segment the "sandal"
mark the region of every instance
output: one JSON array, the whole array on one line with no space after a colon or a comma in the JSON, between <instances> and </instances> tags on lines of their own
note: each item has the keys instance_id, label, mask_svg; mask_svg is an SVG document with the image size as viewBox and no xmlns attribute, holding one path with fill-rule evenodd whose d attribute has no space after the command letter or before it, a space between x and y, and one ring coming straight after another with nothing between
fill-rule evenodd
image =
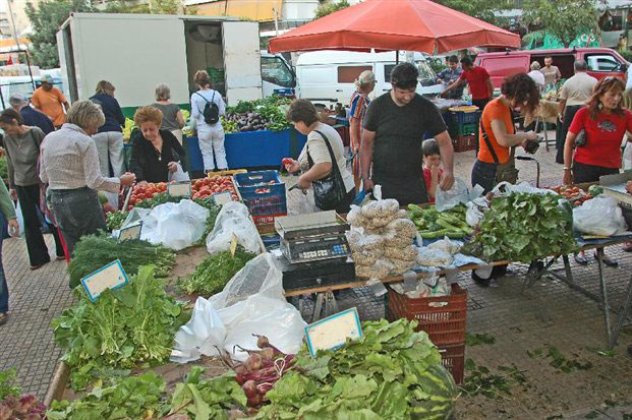
<instances>
[{"instance_id":1,"label":"sandal","mask_svg":"<svg viewBox=\"0 0 632 420\"><path fill-rule=\"evenodd\" d=\"M585 255L576 254L575 256L574 254L574 259L577 264L584 266L588 265L588 260L585 256Z\"/></svg>"},{"instance_id":2,"label":"sandal","mask_svg":"<svg viewBox=\"0 0 632 420\"><path fill-rule=\"evenodd\" d=\"M0 326L5 324L7 322L8 318L8 313L6 312L2 312L4 313L0 313Z\"/></svg>"},{"instance_id":3,"label":"sandal","mask_svg":"<svg viewBox=\"0 0 632 420\"><path fill-rule=\"evenodd\" d=\"M626 242L622 248L624 252L632 252L632 242Z\"/></svg>"},{"instance_id":4,"label":"sandal","mask_svg":"<svg viewBox=\"0 0 632 420\"><path fill-rule=\"evenodd\" d=\"M611 259L604 254L602 257L602 261L606 266L614 268L618 267L619 264L618 261ZM595 259L598 259L598 256L596 252L594 254Z\"/></svg>"}]
</instances>

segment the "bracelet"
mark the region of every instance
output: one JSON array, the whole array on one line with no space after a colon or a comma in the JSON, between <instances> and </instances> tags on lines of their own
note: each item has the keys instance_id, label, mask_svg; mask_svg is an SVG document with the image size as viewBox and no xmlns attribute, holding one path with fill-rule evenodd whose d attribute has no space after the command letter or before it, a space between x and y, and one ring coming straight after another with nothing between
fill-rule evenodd
<instances>
[{"instance_id":1,"label":"bracelet","mask_svg":"<svg viewBox=\"0 0 632 420\"><path fill-rule=\"evenodd\" d=\"M564 171L569 171L572 169L568 167L564 167L564 169L563 167Z\"/></svg>"}]
</instances>

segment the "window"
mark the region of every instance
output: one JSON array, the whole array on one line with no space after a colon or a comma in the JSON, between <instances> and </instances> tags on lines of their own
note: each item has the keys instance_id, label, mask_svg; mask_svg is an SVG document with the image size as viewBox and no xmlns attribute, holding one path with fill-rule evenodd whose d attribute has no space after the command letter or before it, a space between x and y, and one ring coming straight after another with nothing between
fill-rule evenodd
<instances>
[{"instance_id":1,"label":"window","mask_svg":"<svg viewBox=\"0 0 632 420\"><path fill-rule=\"evenodd\" d=\"M419 76L418 79L421 86L430 86L436 84L436 73L432 69L427 62L423 61L419 61L415 63L419 72ZM385 82L390 83L390 76L392 69L397 65L393 64L388 64L384 66L384 76Z\"/></svg>"},{"instance_id":2,"label":"window","mask_svg":"<svg viewBox=\"0 0 632 420\"><path fill-rule=\"evenodd\" d=\"M602 71L606 72L615 71L619 69L620 64L613 56L609 55L592 55L590 56L586 56L586 60L588 65L588 69L592 71Z\"/></svg>"},{"instance_id":3,"label":"window","mask_svg":"<svg viewBox=\"0 0 632 420\"><path fill-rule=\"evenodd\" d=\"M372 70L372 66L338 66L338 83L354 83L361 73L366 70Z\"/></svg>"},{"instance_id":4,"label":"window","mask_svg":"<svg viewBox=\"0 0 632 420\"><path fill-rule=\"evenodd\" d=\"M285 63L278 57L261 57L261 69L262 79L270 83L284 87L294 87L295 85L294 77L292 73Z\"/></svg>"}]
</instances>

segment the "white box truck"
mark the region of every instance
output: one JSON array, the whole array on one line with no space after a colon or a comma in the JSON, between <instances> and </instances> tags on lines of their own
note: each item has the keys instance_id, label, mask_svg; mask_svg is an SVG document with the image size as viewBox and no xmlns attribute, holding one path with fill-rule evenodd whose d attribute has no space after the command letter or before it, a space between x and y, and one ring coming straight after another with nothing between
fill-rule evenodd
<instances>
[{"instance_id":1,"label":"white box truck","mask_svg":"<svg viewBox=\"0 0 632 420\"><path fill-rule=\"evenodd\" d=\"M379 96L391 89L390 78L390 72L396 64L396 52L356 52L329 50L301 53L296 60L296 72L297 82L296 93L298 97L309 100L316 105L329 106L340 103L346 106L356 88L354 82L363 70L372 70L375 74L377 82L374 90L370 96L372 98ZM399 52L399 62L408 61L413 62L419 70L419 83L416 92L423 95L437 95L445 88L437 82L437 76L428 63L424 55L420 53L404 52Z\"/></svg>"},{"instance_id":2,"label":"white box truck","mask_svg":"<svg viewBox=\"0 0 632 420\"><path fill-rule=\"evenodd\" d=\"M191 16L89 13L73 13L56 34L63 82L67 87L71 101L87 99L92 95L99 80L109 80L116 88L116 97L127 116L138 107L153 103L155 87L162 82L171 88L171 101L182 106L188 105L191 92L197 90L192 78L197 70L207 70L215 87L224 95L229 105L235 105L241 100L255 100L271 94L275 91L292 91L296 81L291 68L281 56L261 56L259 41L259 23L232 19Z\"/></svg>"}]
</instances>

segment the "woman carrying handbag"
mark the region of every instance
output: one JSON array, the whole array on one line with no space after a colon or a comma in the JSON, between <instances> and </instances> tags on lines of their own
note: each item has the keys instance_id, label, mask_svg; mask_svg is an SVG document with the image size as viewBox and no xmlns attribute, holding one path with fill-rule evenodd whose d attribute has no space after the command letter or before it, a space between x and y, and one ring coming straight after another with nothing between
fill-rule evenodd
<instances>
[{"instance_id":1,"label":"woman carrying handbag","mask_svg":"<svg viewBox=\"0 0 632 420\"><path fill-rule=\"evenodd\" d=\"M288 119L293 122L296 130L307 136L307 141L297 160L293 160L285 165L286 169L291 173L301 172L296 185L303 190L313 188L316 207L322 210L334 210L338 213L347 213L355 196L355 190L353 176L347 169L343 143L340 136L334 128L319 121L318 114L313 104L306 100L298 100L292 103L287 114Z\"/></svg>"}]
</instances>

